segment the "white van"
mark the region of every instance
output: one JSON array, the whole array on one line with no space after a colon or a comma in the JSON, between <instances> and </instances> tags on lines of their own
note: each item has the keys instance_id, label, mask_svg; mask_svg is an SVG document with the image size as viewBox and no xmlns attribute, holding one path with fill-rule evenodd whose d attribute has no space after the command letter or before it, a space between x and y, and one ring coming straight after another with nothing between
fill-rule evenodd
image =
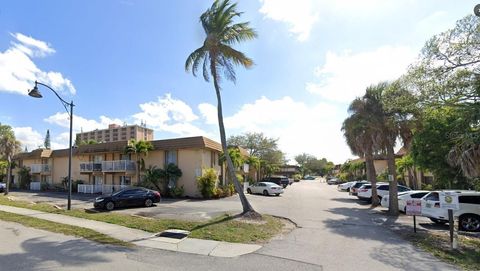
<instances>
[{"instance_id":1,"label":"white van","mask_svg":"<svg viewBox=\"0 0 480 271\"><path fill-rule=\"evenodd\" d=\"M459 194L459 210L454 210L453 213L454 217L458 217L459 221L459 229L467 231L480 231L480 192L476 191L444 191L447 192L455 192ZM439 197L440 191L432 191L424 196L422 199L422 216L429 217L434 223L443 224L448 222L448 210L440 208L440 202Z\"/></svg>"}]
</instances>

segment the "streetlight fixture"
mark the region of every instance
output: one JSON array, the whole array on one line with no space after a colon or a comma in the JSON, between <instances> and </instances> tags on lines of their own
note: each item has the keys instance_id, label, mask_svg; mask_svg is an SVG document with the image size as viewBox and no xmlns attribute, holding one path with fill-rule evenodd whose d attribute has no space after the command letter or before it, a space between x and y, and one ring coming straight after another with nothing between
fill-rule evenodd
<instances>
[{"instance_id":1,"label":"streetlight fixture","mask_svg":"<svg viewBox=\"0 0 480 271\"><path fill-rule=\"evenodd\" d=\"M71 204L72 182L71 178L72 158L72 136L73 114L73 105L74 107L73 100L69 103L60 97L56 91L49 86L45 84L35 81L35 85L33 89L28 92L28 95L35 98L41 98L43 97L38 89L38 85L44 86L52 91L62 103L62 104L69 115L70 121L69 145L69 152L68 173L68 199L67 210L71 210ZM67 109L67 106L69 106L70 110Z\"/></svg>"}]
</instances>

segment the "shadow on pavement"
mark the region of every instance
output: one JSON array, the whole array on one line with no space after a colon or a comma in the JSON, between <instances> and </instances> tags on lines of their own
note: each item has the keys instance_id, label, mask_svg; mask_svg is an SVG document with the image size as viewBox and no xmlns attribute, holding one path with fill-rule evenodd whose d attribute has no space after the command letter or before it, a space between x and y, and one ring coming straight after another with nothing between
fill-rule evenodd
<instances>
[{"instance_id":1,"label":"shadow on pavement","mask_svg":"<svg viewBox=\"0 0 480 271\"><path fill-rule=\"evenodd\" d=\"M351 197L353 198L334 198L330 200L344 203L355 203L359 205L363 205L364 206L372 204L367 201L361 200L360 200L357 198Z\"/></svg>"},{"instance_id":2,"label":"shadow on pavement","mask_svg":"<svg viewBox=\"0 0 480 271\"><path fill-rule=\"evenodd\" d=\"M10 270L47 270L53 266L83 266L94 265L98 263L102 263L110 261L101 254L109 252L107 247L83 240L73 240L61 242L44 241L42 237L25 240L21 245L24 252L20 252L9 254L0 255L0 261L3 267L10 266L15 266ZM124 250L127 252L132 250L125 248L115 248L115 250ZM99 253L100 249L102 253Z\"/></svg>"}]
</instances>

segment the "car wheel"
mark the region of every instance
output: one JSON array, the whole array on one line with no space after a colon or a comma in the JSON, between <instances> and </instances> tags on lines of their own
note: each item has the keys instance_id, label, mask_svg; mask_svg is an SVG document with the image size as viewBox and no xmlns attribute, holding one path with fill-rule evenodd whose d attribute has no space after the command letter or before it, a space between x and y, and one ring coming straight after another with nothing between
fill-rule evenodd
<instances>
[{"instance_id":1,"label":"car wheel","mask_svg":"<svg viewBox=\"0 0 480 271\"><path fill-rule=\"evenodd\" d=\"M252 194L252 192L250 188L248 188L247 191L248 194Z\"/></svg>"},{"instance_id":2,"label":"car wheel","mask_svg":"<svg viewBox=\"0 0 480 271\"><path fill-rule=\"evenodd\" d=\"M268 196L269 194L267 190L264 190L263 193L263 195Z\"/></svg>"},{"instance_id":3,"label":"car wheel","mask_svg":"<svg viewBox=\"0 0 480 271\"><path fill-rule=\"evenodd\" d=\"M429 218L430 220L436 224L442 225L446 224L446 221L441 220L433 218Z\"/></svg>"},{"instance_id":4,"label":"car wheel","mask_svg":"<svg viewBox=\"0 0 480 271\"><path fill-rule=\"evenodd\" d=\"M278 196L281 194L278 193L274 195Z\"/></svg>"},{"instance_id":5,"label":"car wheel","mask_svg":"<svg viewBox=\"0 0 480 271\"><path fill-rule=\"evenodd\" d=\"M147 207L151 207L153 205L153 201L149 198L147 198L144 203L145 206Z\"/></svg>"},{"instance_id":6,"label":"car wheel","mask_svg":"<svg viewBox=\"0 0 480 271\"><path fill-rule=\"evenodd\" d=\"M105 204L105 209L109 211L112 211L115 207L115 206L114 202L110 201Z\"/></svg>"},{"instance_id":7,"label":"car wheel","mask_svg":"<svg viewBox=\"0 0 480 271\"><path fill-rule=\"evenodd\" d=\"M467 214L460 217L459 222L460 229L466 231L480 231L480 216L475 215L471 214Z\"/></svg>"}]
</instances>

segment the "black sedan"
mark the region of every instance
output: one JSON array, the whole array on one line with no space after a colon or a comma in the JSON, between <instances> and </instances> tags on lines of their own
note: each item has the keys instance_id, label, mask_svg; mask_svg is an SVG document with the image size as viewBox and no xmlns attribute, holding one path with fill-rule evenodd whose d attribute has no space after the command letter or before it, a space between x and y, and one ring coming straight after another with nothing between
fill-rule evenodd
<instances>
[{"instance_id":1,"label":"black sedan","mask_svg":"<svg viewBox=\"0 0 480 271\"><path fill-rule=\"evenodd\" d=\"M104 209L111 211L115 208L128 207L139 206L143 206L150 207L155 203L160 201L160 193L156 191L151 190L144 188L127 188L114 193L110 195L102 196L96 198L94 203L94 207Z\"/></svg>"}]
</instances>

